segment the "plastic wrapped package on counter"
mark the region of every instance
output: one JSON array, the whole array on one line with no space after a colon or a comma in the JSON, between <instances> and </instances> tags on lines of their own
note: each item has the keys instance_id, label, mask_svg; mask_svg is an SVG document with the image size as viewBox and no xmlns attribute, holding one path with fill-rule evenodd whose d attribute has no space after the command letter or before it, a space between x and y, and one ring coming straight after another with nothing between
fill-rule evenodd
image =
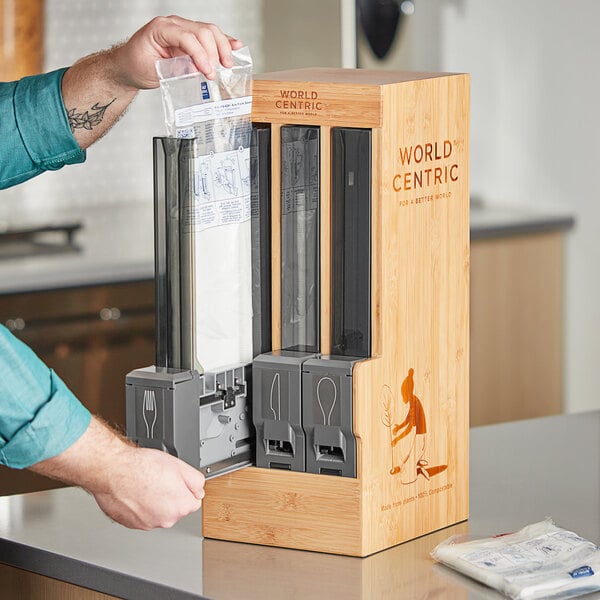
<instances>
[{"instance_id":1,"label":"plastic wrapped package on counter","mask_svg":"<svg viewBox=\"0 0 600 600\"><path fill-rule=\"evenodd\" d=\"M570 531L557 527L551 520L547 520L530 525L514 533L479 539L470 539L464 536L454 536L438 545L431 554L434 559L490 587L494 588L516 600L559 599L572 598L600 590L600 547Z\"/></svg>"}]
</instances>

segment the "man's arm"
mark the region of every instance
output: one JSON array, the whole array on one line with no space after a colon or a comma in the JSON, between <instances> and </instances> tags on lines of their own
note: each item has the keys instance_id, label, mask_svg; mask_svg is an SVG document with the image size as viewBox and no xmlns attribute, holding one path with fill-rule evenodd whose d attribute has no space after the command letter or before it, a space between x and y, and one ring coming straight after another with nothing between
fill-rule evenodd
<instances>
[{"instance_id":1,"label":"man's arm","mask_svg":"<svg viewBox=\"0 0 600 600\"><path fill-rule=\"evenodd\" d=\"M60 480L81 486L93 494L100 507L113 519L129 527L145 529L171 525L182 516L200 508L204 479L198 471L176 458L162 452L134 447L97 419L92 418L58 378L28 349L0 325L0 463L17 468L27 468ZM241 43L226 36L214 25L190 21L176 17L158 17L135 33L129 41L112 49L83 59L67 70L0 85L0 188L17 184L46 170L81 161L86 157L82 151L107 131L116 121L140 89L158 87L155 60L185 54L190 55L201 72L212 79L217 63L232 66L231 50L239 48ZM73 135L69 131L65 117L65 107Z\"/></svg>"},{"instance_id":2,"label":"man's arm","mask_svg":"<svg viewBox=\"0 0 600 600\"><path fill-rule=\"evenodd\" d=\"M87 430L73 445L57 456L35 464L30 469L40 474L82 487L93 495L101 509L113 520L127 527L147 530L157 527L170 527L181 518L199 509L204 495L204 477L200 472L178 459L162 451L138 448L117 434L94 416Z\"/></svg>"},{"instance_id":3,"label":"man's arm","mask_svg":"<svg viewBox=\"0 0 600 600\"><path fill-rule=\"evenodd\" d=\"M30 468L36 472L82 487L93 494L100 508L112 519L128 527L146 529L169 527L182 517L200 508L204 492L204 478L200 472L178 459L160 451L135 447L98 420L94 418L81 438L58 456L39 462ZM243 44L224 34L217 26L172 16L155 18L122 44L82 59L67 70L62 79L62 96L71 130L80 147L85 149L108 131L126 109L140 89L156 88L159 84L155 69L156 60L184 54L191 56L198 69L209 78L214 78L217 65L232 66L231 49L238 49Z\"/></svg>"},{"instance_id":4,"label":"man's arm","mask_svg":"<svg viewBox=\"0 0 600 600\"><path fill-rule=\"evenodd\" d=\"M85 149L104 134L117 121L140 89L158 88L159 83L155 70L155 60L186 54L191 56L197 68L209 78L214 78L217 64L229 67L233 64L231 50L240 48L242 43L226 35L216 25L192 21L175 16L156 18L139 30L126 42L110 49L84 58L68 69L62 79L62 95L70 127L80 147Z\"/></svg>"},{"instance_id":5,"label":"man's arm","mask_svg":"<svg viewBox=\"0 0 600 600\"><path fill-rule=\"evenodd\" d=\"M64 384L29 348L0 325L0 463L15 468L30 468L37 472L68 483L81 486L93 494L101 508L113 519L129 527L147 529L172 525L177 519L199 508L203 494L204 478L200 472L178 459L160 451L137 448L89 413Z\"/></svg>"},{"instance_id":6,"label":"man's arm","mask_svg":"<svg viewBox=\"0 0 600 600\"><path fill-rule=\"evenodd\" d=\"M107 132L119 118L135 96L138 90L158 87L159 83L155 71L155 60L186 54L191 56L199 70L210 78L214 77L216 65L220 63L227 67L232 65L231 51L240 48L242 43L227 36L215 25L196 22L173 16L155 18L137 32L126 42L111 49L82 59L66 70L60 69L51 73L26 77L16 82L0 82L0 189L17 185L45 171L59 169L66 165L85 161L85 149Z\"/></svg>"}]
</instances>

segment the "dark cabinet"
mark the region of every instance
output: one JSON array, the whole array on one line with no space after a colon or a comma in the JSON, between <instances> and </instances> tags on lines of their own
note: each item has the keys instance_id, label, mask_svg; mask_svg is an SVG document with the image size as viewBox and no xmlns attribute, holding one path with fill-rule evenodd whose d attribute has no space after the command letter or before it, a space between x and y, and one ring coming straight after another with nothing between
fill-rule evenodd
<instances>
[{"instance_id":1,"label":"dark cabinet","mask_svg":"<svg viewBox=\"0 0 600 600\"><path fill-rule=\"evenodd\" d=\"M125 375L131 370L154 363L154 281L144 281L0 296L0 322L12 330L15 335L30 346L47 365L55 370L84 405L121 431L125 431ZM28 472L20 472L2 468L0 472L0 495L56 487L57 484Z\"/></svg>"}]
</instances>

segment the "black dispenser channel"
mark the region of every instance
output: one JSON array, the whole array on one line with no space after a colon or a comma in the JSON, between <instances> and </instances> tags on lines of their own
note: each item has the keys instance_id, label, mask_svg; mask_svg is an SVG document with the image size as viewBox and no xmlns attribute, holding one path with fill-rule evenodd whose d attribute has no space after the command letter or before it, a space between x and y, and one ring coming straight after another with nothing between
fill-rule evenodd
<instances>
[{"instance_id":1,"label":"black dispenser channel","mask_svg":"<svg viewBox=\"0 0 600 600\"><path fill-rule=\"evenodd\" d=\"M331 318L331 354L344 356L367 357L371 356L371 129L333 128L331 132L332 138L332 289Z\"/></svg>"},{"instance_id":2,"label":"black dispenser channel","mask_svg":"<svg viewBox=\"0 0 600 600\"><path fill-rule=\"evenodd\" d=\"M193 195L193 163L195 152L194 140L185 140L163 137L154 139L154 211L155 289L156 355L156 367L192 368L192 327L191 323L192 287L190 278L191 266L191 236L184 226L184 215Z\"/></svg>"},{"instance_id":3,"label":"black dispenser channel","mask_svg":"<svg viewBox=\"0 0 600 600\"><path fill-rule=\"evenodd\" d=\"M281 131L281 349L311 353L319 351L319 224L320 186L320 128L309 126L282 126Z\"/></svg>"},{"instance_id":4,"label":"black dispenser channel","mask_svg":"<svg viewBox=\"0 0 600 600\"><path fill-rule=\"evenodd\" d=\"M265 125L259 125L255 124L252 129L250 155L251 191L251 229L252 283L253 333L253 357L271 350L271 216L270 206L271 186L271 128Z\"/></svg>"}]
</instances>

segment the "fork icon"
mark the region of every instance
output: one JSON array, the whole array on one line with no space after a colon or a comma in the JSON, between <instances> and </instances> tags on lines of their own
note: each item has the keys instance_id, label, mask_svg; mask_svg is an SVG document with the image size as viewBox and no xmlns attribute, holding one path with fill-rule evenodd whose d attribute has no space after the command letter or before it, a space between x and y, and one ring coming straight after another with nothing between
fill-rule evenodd
<instances>
[{"instance_id":1,"label":"fork icon","mask_svg":"<svg viewBox=\"0 0 600 600\"><path fill-rule=\"evenodd\" d=\"M144 390L144 394L142 414L144 422L146 426L147 434L147 438L152 438L154 428L157 418L157 408L154 390Z\"/></svg>"}]
</instances>

